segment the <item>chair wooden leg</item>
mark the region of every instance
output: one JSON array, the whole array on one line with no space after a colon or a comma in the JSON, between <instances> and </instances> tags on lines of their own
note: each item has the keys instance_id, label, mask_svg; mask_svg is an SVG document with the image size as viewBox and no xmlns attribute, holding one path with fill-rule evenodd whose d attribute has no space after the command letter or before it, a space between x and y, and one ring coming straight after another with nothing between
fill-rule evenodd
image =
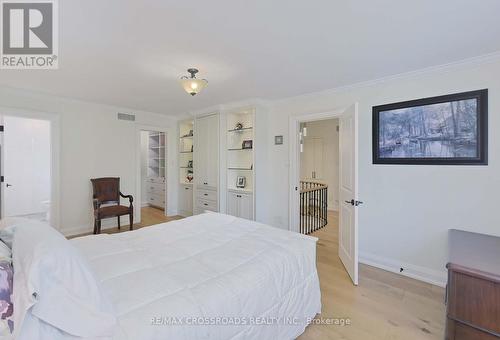
<instances>
[{"instance_id":1,"label":"chair wooden leg","mask_svg":"<svg viewBox=\"0 0 500 340\"><path fill-rule=\"evenodd\" d=\"M100 234L101 232L101 221L99 218L98 223L98 229L97 234Z\"/></svg>"},{"instance_id":2,"label":"chair wooden leg","mask_svg":"<svg viewBox=\"0 0 500 340\"><path fill-rule=\"evenodd\" d=\"M118 230L120 230L121 225L120 216L117 217L118 221Z\"/></svg>"},{"instance_id":3,"label":"chair wooden leg","mask_svg":"<svg viewBox=\"0 0 500 340\"><path fill-rule=\"evenodd\" d=\"M94 227L93 234L97 234L97 219L94 219Z\"/></svg>"},{"instance_id":4,"label":"chair wooden leg","mask_svg":"<svg viewBox=\"0 0 500 340\"><path fill-rule=\"evenodd\" d=\"M129 215L130 225L130 230L133 230L133 212L132 209Z\"/></svg>"}]
</instances>

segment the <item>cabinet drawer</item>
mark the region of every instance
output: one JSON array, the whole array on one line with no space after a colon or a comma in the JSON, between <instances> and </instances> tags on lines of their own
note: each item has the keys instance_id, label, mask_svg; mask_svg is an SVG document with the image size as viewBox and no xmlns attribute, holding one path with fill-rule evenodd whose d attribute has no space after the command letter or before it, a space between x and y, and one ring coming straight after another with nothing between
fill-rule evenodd
<instances>
[{"instance_id":1,"label":"cabinet drawer","mask_svg":"<svg viewBox=\"0 0 500 340\"><path fill-rule=\"evenodd\" d=\"M217 193L216 191L206 190L197 190L197 198L207 200L216 201L217 199Z\"/></svg>"},{"instance_id":2,"label":"cabinet drawer","mask_svg":"<svg viewBox=\"0 0 500 340\"><path fill-rule=\"evenodd\" d=\"M163 183L147 182L146 185L146 191L148 192L161 194L165 192L165 184Z\"/></svg>"},{"instance_id":3,"label":"cabinet drawer","mask_svg":"<svg viewBox=\"0 0 500 340\"><path fill-rule=\"evenodd\" d=\"M197 203L197 210L200 211L208 210L216 212L218 211L217 208L217 203L218 202L201 199L198 198L196 201Z\"/></svg>"},{"instance_id":4,"label":"cabinet drawer","mask_svg":"<svg viewBox=\"0 0 500 340\"><path fill-rule=\"evenodd\" d=\"M208 182L204 181L206 182L201 182L197 183L197 188L202 190L206 189L211 190L209 189L215 190L217 186L212 183Z\"/></svg>"},{"instance_id":5,"label":"cabinet drawer","mask_svg":"<svg viewBox=\"0 0 500 340\"><path fill-rule=\"evenodd\" d=\"M496 340L500 339L497 336L487 333L468 325L463 324L457 321L451 319L447 319L447 323L445 339L448 340Z\"/></svg>"},{"instance_id":6,"label":"cabinet drawer","mask_svg":"<svg viewBox=\"0 0 500 340\"><path fill-rule=\"evenodd\" d=\"M460 320L466 323L489 331L497 334L500 333L500 283L473 276L457 271L449 271L448 294L448 316L456 320Z\"/></svg>"},{"instance_id":7,"label":"cabinet drawer","mask_svg":"<svg viewBox=\"0 0 500 340\"><path fill-rule=\"evenodd\" d=\"M162 195L161 195L154 194L149 197L149 203L152 205L158 206L163 208L165 205L165 197Z\"/></svg>"},{"instance_id":8,"label":"cabinet drawer","mask_svg":"<svg viewBox=\"0 0 500 340\"><path fill-rule=\"evenodd\" d=\"M155 183L160 184L165 183L165 178L163 177L150 177L146 179L146 182L151 183Z\"/></svg>"}]
</instances>

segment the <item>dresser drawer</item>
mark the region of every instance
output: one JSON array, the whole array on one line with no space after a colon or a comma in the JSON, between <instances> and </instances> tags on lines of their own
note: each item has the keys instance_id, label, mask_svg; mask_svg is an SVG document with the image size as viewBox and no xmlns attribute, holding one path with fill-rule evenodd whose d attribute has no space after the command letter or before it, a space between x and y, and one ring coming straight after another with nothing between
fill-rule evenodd
<instances>
[{"instance_id":1,"label":"dresser drawer","mask_svg":"<svg viewBox=\"0 0 500 340\"><path fill-rule=\"evenodd\" d=\"M498 334L500 333L500 283L458 271L449 271L448 294L448 317L489 331Z\"/></svg>"},{"instance_id":2,"label":"dresser drawer","mask_svg":"<svg viewBox=\"0 0 500 340\"><path fill-rule=\"evenodd\" d=\"M164 208L165 204L165 199L164 195L160 195L154 194L149 196L149 204L163 208Z\"/></svg>"},{"instance_id":3,"label":"dresser drawer","mask_svg":"<svg viewBox=\"0 0 500 340\"><path fill-rule=\"evenodd\" d=\"M160 184L165 183L165 178L163 177L150 177L146 179L146 182L151 183L155 183Z\"/></svg>"},{"instance_id":4,"label":"dresser drawer","mask_svg":"<svg viewBox=\"0 0 500 340\"><path fill-rule=\"evenodd\" d=\"M197 190L197 198L205 200L217 201L217 193L216 191L208 190Z\"/></svg>"},{"instance_id":5,"label":"dresser drawer","mask_svg":"<svg viewBox=\"0 0 500 340\"><path fill-rule=\"evenodd\" d=\"M165 192L165 184L163 183L147 182L146 185L146 191L152 193L156 193L161 194Z\"/></svg>"},{"instance_id":6,"label":"dresser drawer","mask_svg":"<svg viewBox=\"0 0 500 340\"><path fill-rule=\"evenodd\" d=\"M205 210L216 212L218 211L217 206L217 202L213 201L206 200L198 198L196 201L197 209L198 211L202 212Z\"/></svg>"},{"instance_id":7,"label":"dresser drawer","mask_svg":"<svg viewBox=\"0 0 500 340\"><path fill-rule=\"evenodd\" d=\"M447 322L446 335L445 340L497 340L500 338L496 336L470 326L461 323L448 318Z\"/></svg>"}]
</instances>

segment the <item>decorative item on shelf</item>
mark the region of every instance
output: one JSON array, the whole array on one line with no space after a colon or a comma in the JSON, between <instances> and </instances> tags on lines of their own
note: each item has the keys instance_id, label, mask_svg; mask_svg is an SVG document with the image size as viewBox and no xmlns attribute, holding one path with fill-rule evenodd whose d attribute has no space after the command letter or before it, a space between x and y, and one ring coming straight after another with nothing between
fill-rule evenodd
<instances>
[{"instance_id":1,"label":"decorative item on shelf","mask_svg":"<svg viewBox=\"0 0 500 340\"><path fill-rule=\"evenodd\" d=\"M181 77L180 80L182 86L186 92L193 96L194 96L202 90L207 86L208 82L206 79L197 79L196 77L196 73L199 73L198 69L192 68L191 68L187 70L190 75L190 77L186 76Z\"/></svg>"},{"instance_id":2,"label":"decorative item on shelf","mask_svg":"<svg viewBox=\"0 0 500 340\"><path fill-rule=\"evenodd\" d=\"M237 176L236 187L239 188L245 188L246 184L246 177L244 176Z\"/></svg>"},{"instance_id":3,"label":"decorative item on shelf","mask_svg":"<svg viewBox=\"0 0 500 340\"><path fill-rule=\"evenodd\" d=\"M188 134L188 136L193 136L193 130L191 129Z\"/></svg>"},{"instance_id":4,"label":"decorative item on shelf","mask_svg":"<svg viewBox=\"0 0 500 340\"><path fill-rule=\"evenodd\" d=\"M189 168L193 168L193 160L189 160L187 164L188 169Z\"/></svg>"},{"instance_id":5,"label":"decorative item on shelf","mask_svg":"<svg viewBox=\"0 0 500 340\"><path fill-rule=\"evenodd\" d=\"M193 172L190 168L189 170L188 168L186 178L188 182L192 182L192 181L194 177L193 176Z\"/></svg>"},{"instance_id":6,"label":"decorative item on shelf","mask_svg":"<svg viewBox=\"0 0 500 340\"><path fill-rule=\"evenodd\" d=\"M195 151L194 150L194 146L192 144L191 148L191 152Z\"/></svg>"},{"instance_id":7,"label":"decorative item on shelf","mask_svg":"<svg viewBox=\"0 0 500 340\"><path fill-rule=\"evenodd\" d=\"M239 130L243 129L243 124L239 122L235 125L235 129L233 130Z\"/></svg>"},{"instance_id":8,"label":"decorative item on shelf","mask_svg":"<svg viewBox=\"0 0 500 340\"><path fill-rule=\"evenodd\" d=\"M252 149L253 147L253 140L244 140L242 144L242 149Z\"/></svg>"}]
</instances>

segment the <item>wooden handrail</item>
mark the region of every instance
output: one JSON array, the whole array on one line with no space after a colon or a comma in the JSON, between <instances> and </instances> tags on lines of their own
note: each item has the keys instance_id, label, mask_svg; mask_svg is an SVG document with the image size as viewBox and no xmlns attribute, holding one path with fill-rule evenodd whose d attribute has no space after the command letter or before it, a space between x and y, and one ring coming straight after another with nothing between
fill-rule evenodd
<instances>
[{"instance_id":1,"label":"wooden handrail","mask_svg":"<svg viewBox=\"0 0 500 340\"><path fill-rule=\"evenodd\" d=\"M328 188L328 185L324 183L319 182L305 181L300 181L301 187L300 193L304 193L322 189ZM305 189L302 189L302 185L304 184L309 185L314 185L313 187Z\"/></svg>"}]
</instances>

